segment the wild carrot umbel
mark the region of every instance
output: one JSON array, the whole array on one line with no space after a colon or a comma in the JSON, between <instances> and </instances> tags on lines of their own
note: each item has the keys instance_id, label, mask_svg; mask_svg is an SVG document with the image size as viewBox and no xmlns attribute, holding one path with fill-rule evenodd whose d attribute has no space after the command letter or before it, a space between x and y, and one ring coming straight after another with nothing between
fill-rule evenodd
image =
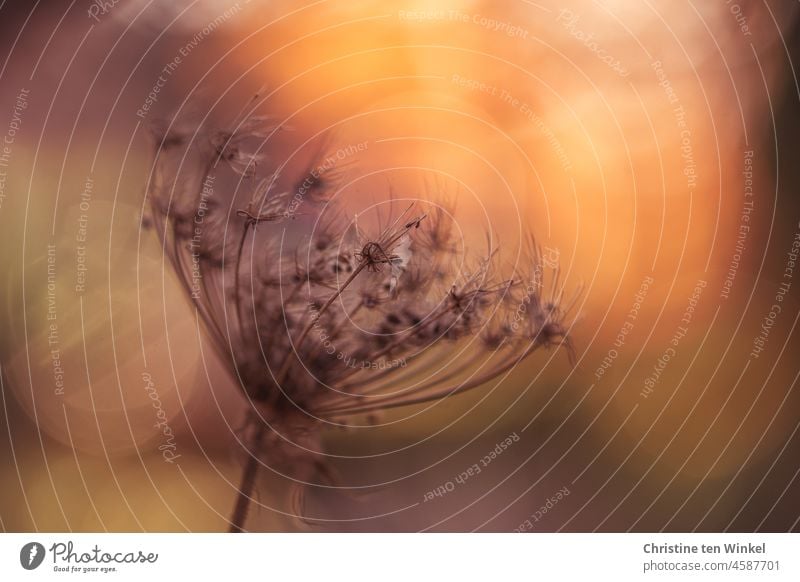
<instances>
[{"instance_id":1,"label":"wild carrot umbel","mask_svg":"<svg viewBox=\"0 0 800 582\"><path fill-rule=\"evenodd\" d=\"M292 513L302 519L305 483L334 481L333 471L323 459L320 434L327 426L344 424L353 415L371 415L390 408L429 402L467 392L507 373L538 349L569 343L560 283L544 284L546 264L531 238L521 261L506 266L490 243L484 255L472 256L456 238L451 205L410 193L353 213L335 190L336 180L324 179L312 167L309 180L286 180L257 150L280 129L261 118L247 120L231 131L187 134L174 131L159 134L149 193L154 223L162 243L214 346L240 384L249 406L244 440L249 453L229 529L242 532L260 465L293 478ZM298 183L313 184L298 190Z\"/></svg>"}]
</instances>

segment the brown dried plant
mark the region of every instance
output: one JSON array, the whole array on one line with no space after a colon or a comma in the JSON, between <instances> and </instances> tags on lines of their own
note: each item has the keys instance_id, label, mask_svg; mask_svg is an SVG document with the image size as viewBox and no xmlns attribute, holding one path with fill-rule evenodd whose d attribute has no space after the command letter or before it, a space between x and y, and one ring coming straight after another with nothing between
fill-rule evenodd
<instances>
[{"instance_id":1,"label":"brown dried plant","mask_svg":"<svg viewBox=\"0 0 800 582\"><path fill-rule=\"evenodd\" d=\"M250 117L230 131L160 131L149 189L153 224L218 353L228 362L250 405L243 439L249 451L229 531L243 530L259 467L265 465L294 479L292 512L301 517L305 482L334 482L333 470L322 460L321 433L329 425L343 425L355 415L369 417L386 409L434 401L472 390L507 373L540 348L569 344L565 320L570 308L565 306L556 268L551 284L544 285L545 261L532 239L516 264L505 268L491 243L483 256L471 256L454 234L453 205L433 199L419 200L417 192L403 200L396 197L352 217L336 192L336 179L313 170L293 187L280 188L281 176L275 168L260 180L270 162L258 151L280 130L267 119Z\"/></svg>"}]
</instances>

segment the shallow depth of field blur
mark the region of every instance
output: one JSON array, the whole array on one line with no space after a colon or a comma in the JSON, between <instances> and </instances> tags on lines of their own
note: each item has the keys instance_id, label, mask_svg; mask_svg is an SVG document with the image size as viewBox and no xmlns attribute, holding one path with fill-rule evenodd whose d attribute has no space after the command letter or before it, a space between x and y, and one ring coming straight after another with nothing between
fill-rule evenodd
<instances>
[{"instance_id":1,"label":"shallow depth of field blur","mask_svg":"<svg viewBox=\"0 0 800 582\"><path fill-rule=\"evenodd\" d=\"M228 124L258 92L265 111L291 128L265 148L272 161L301 169L312 137L330 135L330 151L340 152L352 196L378 200L440 186L456 202L465 224L478 223L512 247L529 228L547 253L558 257L568 290L583 289L574 330L575 365L563 350L539 353L498 384L429 406L388 411L379 426L326 432L324 445L342 479L338 488L311 488L307 510L322 531L649 531L800 530L800 401L797 322L800 315L800 203L797 198L800 95L791 62L800 52L797 3L764 1L705 2L421 0L390 2L179 0L88 2L5 2L0 9L0 261L5 280L0 342L3 413L0 417L0 527L7 531L224 531L244 462L236 431L245 407L237 385L211 351L143 213L152 149L151 129L181 112ZM249 527L272 532L298 528L286 515L288 485L282 476L262 471Z\"/></svg>"}]
</instances>

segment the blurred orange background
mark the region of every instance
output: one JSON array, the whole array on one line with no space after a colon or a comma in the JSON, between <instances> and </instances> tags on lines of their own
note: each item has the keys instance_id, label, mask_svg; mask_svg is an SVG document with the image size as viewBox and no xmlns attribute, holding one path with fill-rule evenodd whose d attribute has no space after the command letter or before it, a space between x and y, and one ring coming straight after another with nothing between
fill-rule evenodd
<instances>
[{"instance_id":1,"label":"blurred orange background","mask_svg":"<svg viewBox=\"0 0 800 582\"><path fill-rule=\"evenodd\" d=\"M306 162L308 140L327 135L335 148L366 142L367 147L350 161L346 195L357 201L447 185L467 234L488 229L512 253L528 228L559 259L567 289L583 289L573 333L575 365L560 351L539 355L502 382L424 410L392 410L382 426L325 434L326 447L342 477L341 489L315 488L308 510L322 529L380 531L512 531L564 486L571 492L535 524L535 531L797 530L800 459L797 343L798 287L786 275L798 229L797 177L798 86L789 60L798 53L797 4L746 1L719 3L546 1L274 2L214 0L146 3L138 0L113 5L95 18L69 3L5 3L0 10L4 39L0 135L16 120L0 206L6 300L0 356L3 386L0 523L7 531L223 531L235 496L242 459L235 433L245 407L236 385L208 348L153 232L141 228L152 149L149 125L194 112L225 126L258 94L259 108L292 129L264 147L270 159L294 172ZM286 479L264 473L253 527L276 532L298 527L286 514ZM434 502L422 502L425 494L471 466L513 432L522 438L479 476ZM165 462L147 383L151 378L175 436L177 463ZM751 353L774 304L782 305L758 358ZM779 301L780 284L793 284Z\"/></svg>"}]
</instances>

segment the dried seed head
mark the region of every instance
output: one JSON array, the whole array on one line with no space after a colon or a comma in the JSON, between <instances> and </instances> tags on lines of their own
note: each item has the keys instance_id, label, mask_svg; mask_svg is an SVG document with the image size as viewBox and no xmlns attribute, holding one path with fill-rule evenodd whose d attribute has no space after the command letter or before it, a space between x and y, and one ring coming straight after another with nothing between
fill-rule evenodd
<instances>
[{"instance_id":1,"label":"dried seed head","mask_svg":"<svg viewBox=\"0 0 800 582\"><path fill-rule=\"evenodd\" d=\"M255 146L276 130L262 120L209 136L212 149L188 145L192 179L180 174L181 147L159 148L151 194L155 227L188 291L194 286L193 257L196 252L202 266L201 293L192 295L214 345L235 367L234 374L259 417L280 428L286 438L265 438L264 453L269 461L310 479L325 472L313 451L319 450L319 434L324 426L358 414L374 414L393 407L432 401L474 389L506 372L540 348L569 344L560 288L546 296L542 284L543 262L537 246L531 241L526 265L514 269L514 278L500 277L498 253L491 249L482 257L457 256L452 213L448 204L417 213L413 204L398 212L391 203L389 216L374 216L370 229L363 224L366 214L357 214L349 224L343 204L334 198L305 208L299 220L283 221L291 213L292 196L277 187L279 176L275 173L253 185L245 204L214 163L220 158L228 164L231 182L238 189L250 182L240 180L260 154ZM202 212L201 240L196 240L196 217ZM215 170L213 193L203 188ZM520 281L538 282L524 287Z\"/></svg>"}]
</instances>

